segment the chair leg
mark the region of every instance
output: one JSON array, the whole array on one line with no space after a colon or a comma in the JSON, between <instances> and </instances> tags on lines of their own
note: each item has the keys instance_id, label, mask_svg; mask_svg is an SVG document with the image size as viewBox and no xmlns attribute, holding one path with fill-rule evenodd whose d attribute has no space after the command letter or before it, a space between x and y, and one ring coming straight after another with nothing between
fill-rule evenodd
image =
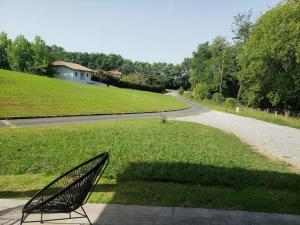
<instances>
[{"instance_id":1,"label":"chair leg","mask_svg":"<svg viewBox=\"0 0 300 225\"><path fill-rule=\"evenodd\" d=\"M81 208L87 219L90 225L92 225L92 224L84 209L81 205Z\"/></svg>"},{"instance_id":2,"label":"chair leg","mask_svg":"<svg viewBox=\"0 0 300 225\"><path fill-rule=\"evenodd\" d=\"M44 224L42 223L44 223L43 218L43 213L41 211L41 216L40 223Z\"/></svg>"},{"instance_id":3,"label":"chair leg","mask_svg":"<svg viewBox=\"0 0 300 225\"><path fill-rule=\"evenodd\" d=\"M22 225L24 221L24 213L22 211L22 217L20 223L20 225Z\"/></svg>"}]
</instances>

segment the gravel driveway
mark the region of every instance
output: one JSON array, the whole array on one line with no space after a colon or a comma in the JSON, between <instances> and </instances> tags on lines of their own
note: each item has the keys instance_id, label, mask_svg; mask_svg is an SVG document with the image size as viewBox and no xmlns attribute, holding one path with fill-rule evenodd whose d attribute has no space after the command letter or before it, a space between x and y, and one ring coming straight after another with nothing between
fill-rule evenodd
<instances>
[{"instance_id":1,"label":"gravel driveway","mask_svg":"<svg viewBox=\"0 0 300 225\"><path fill-rule=\"evenodd\" d=\"M295 167L300 168L300 129L291 128L270 123L246 117L239 116L227 113L214 111L210 111L200 114L191 116L177 117L176 120L193 122L207 125L224 130L224 131L232 133L239 137L247 143L253 146L261 152L274 158L286 161Z\"/></svg>"}]
</instances>

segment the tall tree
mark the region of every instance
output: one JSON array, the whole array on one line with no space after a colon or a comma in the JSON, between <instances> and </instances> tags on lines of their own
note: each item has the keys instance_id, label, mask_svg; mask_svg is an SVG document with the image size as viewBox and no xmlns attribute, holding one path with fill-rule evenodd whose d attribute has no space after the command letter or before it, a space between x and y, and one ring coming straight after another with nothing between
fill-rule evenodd
<instances>
[{"instance_id":1,"label":"tall tree","mask_svg":"<svg viewBox=\"0 0 300 225\"><path fill-rule=\"evenodd\" d=\"M51 55L51 50L49 46L47 46L44 40L42 40L40 36L36 36L34 41L31 46L32 54L33 64L30 70L31 70L31 72L38 74L46 74L49 72L49 68L50 64L53 60L52 56Z\"/></svg>"},{"instance_id":2,"label":"tall tree","mask_svg":"<svg viewBox=\"0 0 300 225\"><path fill-rule=\"evenodd\" d=\"M53 60L64 60L65 58L66 53L64 49L61 47L55 45L51 45L53 46L50 46L51 58L52 56Z\"/></svg>"},{"instance_id":3,"label":"tall tree","mask_svg":"<svg viewBox=\"0 0 300 225\"><path fill-rule=\"evenodd\" d=\"M243 86L242 98L245 104L253 106L266 107L270 106L284 108L300 109L300 18L300 1L294 0L289 0L282 3L276 7L270 10L261 17L254 26L249 39L243 48L239 56L239 60L241 65L240 81Z\"/></svg>"},{"instance_id":4,"label":"tall tree","mask_svg":"<svg viewBox=\"0 0 300 225\"><path fill-rule=\"evenodd\" d=\"M19 71L29 71L32 67L33 62L32 55L31 44L26 39L23 35L18 35L12 43L9 49L9 61L11 69Z\"/></svg>"},{"instance_id":5,"label":"tall tree","mask_svg":"<svg viewBox=\"0 0 300 225\"><path fill-rule=\"evenodd\" d=\"M197 51L193 52L193 56L191 59L191 70L190 81L192 85L192 88L195 88L197 84L202 83L209 83L211 78L209 70L210 60L212 58L212 54L210 46L208 42L201 44L197 47Z\"/></svg>"},{"instance_id":6,"label":"tall tree","mask_svg":"<svg viewBox=\"0 0 300 225\"><path fill-rule=\"evenodd\" d=\"M189 58L184 58L183 62L179 65L178 64L177 67L180 72L179 71L178 84L179 86L185 88L183 89L187 89L190 88L189 77L190 79L191 67L191 59ZM179 69L178 67L179 66Z\"/></svg>"},{"instance_id":7,"label":"tall tree","mask_svg":"<svg viewBox=\"0 0 300 225\"><path fill-rule=\"evenodd\" d=\"M1 32L0 35L0 68L5 69L9 69L8 51L8 48L9 50L11 44L11 40L9 39L8 38L7 33L3 32Z\"/></svg>"},{"instance_id":8,"label":"tall tree","mask_svg":"<svg viewBox=\"0 0 300 225\"><path fill-rule=\"evenodd\" d=\"M197 85L205 83L211 94L218 92L222 93L225 97L236 97L238 88L237 71L238 71L236 55L236 48L230 45L224 37L216 37L211 44L208 43L200 44L196 52L194 52L191 61L191 74L190 81L194 89Z\"/></svg>"},{"instance_id":9,"label":"tall tree","mask_svg":"<svg viewBox=\"0 0 300 225\"><path fill-rule=\"evenodd\" d=\"M253 26L252 16L252 12L251 10L249 11L244 13L240 13L236 16L234 16L234 21L232 25L232 31L234 35L233 38L236 44L244 44L249 39L251 31Z\"/></svg>"},{"instance_id":10,"label":"tall tree","mask_svg":"<svg viewBox=\"0 0 300 225\"><path fill-rule=\"evenodd\" d=\"M238 52L236 53L239 53L242 49L242 48L249 39L252 30L253 24L252 16L252 12L251 10L249 11L244 13L240 13L236 16L234 17L234 21L232 25L232 29L233 35L234 33L233 39L236 45L236 49ZM238 87L237 100L240 102L243 85L239 83Z\"/></svg>"},{"instance_id":11,"label":"tall tree","mask_svg":"<svg viewBox=\"0 0 300 225\"><path fill-rule=\"evenodd\" d=\"M222 93L222 90L224 74L225 61L227 58L227 50L229 46L229 44L224 37L218 36L220 37L215 38L211 46L212 56L213 75L215 80L218 85L219 93L223 94Z\"/></svg>"}]
</instances>

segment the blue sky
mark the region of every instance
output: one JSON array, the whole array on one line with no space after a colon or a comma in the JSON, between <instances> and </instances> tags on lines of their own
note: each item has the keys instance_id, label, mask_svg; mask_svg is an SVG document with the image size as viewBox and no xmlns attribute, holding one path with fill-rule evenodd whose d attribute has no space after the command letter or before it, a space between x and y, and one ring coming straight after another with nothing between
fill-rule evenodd
<instances>
[{"instance_id":1,"label":"blue sky","mask_svg":"<svg viewBox=\"0 0 300 225\"><path fill-rule=\"evenodd\" d=\"M185 57L189 57L200 43L211 40L218 35L224 36L231 40L231 26L234 15L252 9L255 17L279 3L280 0L152 0L45 0L0 0L0 31L5 31L12 38L19 34L24 34L27 39L33 40L35 35L40 35L49 45L56 44L70 51L114 53L120 54L124 57L134 60L153 62L160 61L175 63L180 63Z\"/></svg>"}]
</instances>

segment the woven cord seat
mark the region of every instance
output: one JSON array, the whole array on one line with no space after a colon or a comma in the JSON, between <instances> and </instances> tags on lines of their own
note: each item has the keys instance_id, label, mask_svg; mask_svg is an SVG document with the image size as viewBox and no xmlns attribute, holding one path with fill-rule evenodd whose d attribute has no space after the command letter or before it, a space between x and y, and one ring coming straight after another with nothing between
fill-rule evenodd
<instances>
[{"instance_id":1,"label":"woven cord seat","mask_svg":"<svg viewBox=\"0 0 300 225\"><path fill-rule=\"evenodd\" d=\"M105 152L77 166L56 179L50 183L36 194L26 203L22 210L21 224L29 222L39 222L64 219L85 218L92 224L82 206L86 203L104 171L106 168L109 161L109 156L107 152ZM69 213L69 218L64 218L47 220L43 220L43 213ZM29 214L40 213L42 217L37 221L25 221ZM74 212L81 217L71 217L71 212ZM75 211L79 208L82 208L82 213Z\"/></svg>"}]
</instances>

